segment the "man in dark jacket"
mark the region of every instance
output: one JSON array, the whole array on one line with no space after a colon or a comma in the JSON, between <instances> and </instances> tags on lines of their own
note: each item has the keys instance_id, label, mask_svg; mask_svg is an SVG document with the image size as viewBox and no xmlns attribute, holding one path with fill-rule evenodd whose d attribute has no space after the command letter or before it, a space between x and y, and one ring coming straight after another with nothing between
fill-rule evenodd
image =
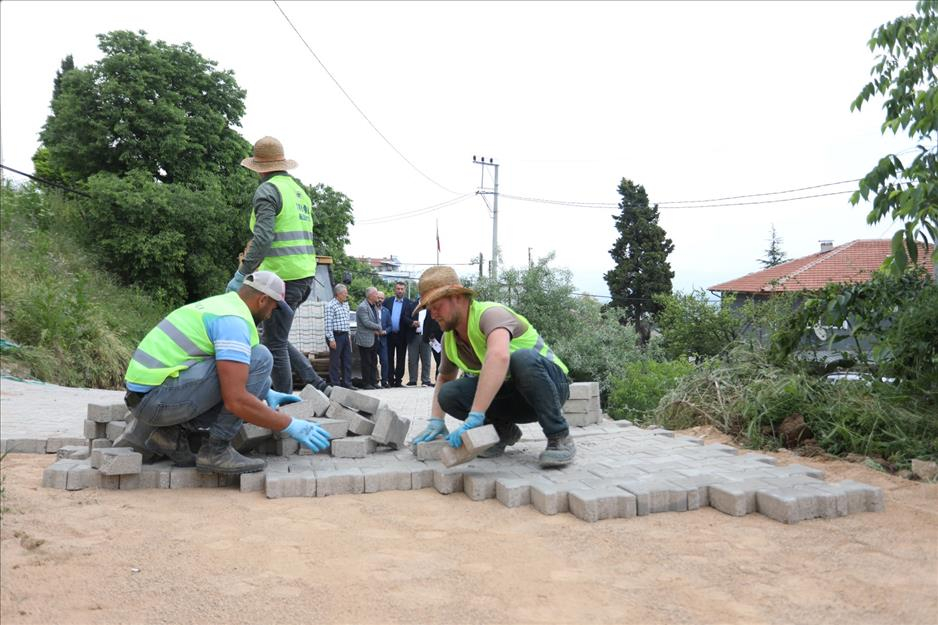
<instances>
[{"instance_id":1,"label":"man in dark jacket","mask_svg":"<svg viewBox=\"0 0 938 625\"><path fill-rule=\"evenodd\" d=\"M388 351L389 369L391 373L390 383L391 387L401 387L407 355L407 347L409 339L418 322L413 318L414 303L409 299L404 297L406 290L406 284L399 280L395 285L395 297L385 301L384 306L389 310L391 319L391 329L387 336L388 340Z\"/></svg>"}]
</instances>

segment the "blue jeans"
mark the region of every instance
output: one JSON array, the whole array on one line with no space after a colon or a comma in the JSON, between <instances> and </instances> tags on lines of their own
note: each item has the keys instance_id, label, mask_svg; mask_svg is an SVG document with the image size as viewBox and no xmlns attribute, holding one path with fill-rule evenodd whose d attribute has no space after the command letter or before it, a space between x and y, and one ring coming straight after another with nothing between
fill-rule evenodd
<instances>
[{"instance_id":1,"label":"blue jeans","mask_svg":"<svg viewBox=\"0 0 938 625\"><path fill-rule=\"evenodd\" d=\"M486 413L485 423L494 425L500 437L505 438L512 430L514 424L538 422L547 437L568 434L569 427L563 415L562 407L569 397L569 381L560 367L532 349L518 350L510 355L509 376L500 388ZM479 378L472 376L463 376L455 380L443 384L439 391L438 400L444 412L460 420L465 420L471 408Z\"/></svg>"},{"instance_id":2,"label":"blue jeans","mask_svg":"<svg viewBox=\"0 0 938 625\"><path fill-rule=\"evenodd\" d=\"M380 339L376 339L376 342L378 350L378 359L380 366L381 383L384 385L389 385L388 356L388 346L386 337L380 337Z\"/></svg>"},{"instance_id":3,"label":"blue jeans","mask_svg":"<svg viewBox=\"0 0 938 625\"><path fill-rule=\"evenodd\" d=\"M285 301L290 308L290 313L277 306L269 319L261 323L262 343L267 346L273 357L272 388L278 392L293 393L293 371L295 370L304 384L311 384L321 391L328 385L315 371L306 357L295 347L288 340L295 312L302 303L306 301L312 289L313 277L285 281Z\"/></svg>"},{"instance_id":4,"label":"blue jeans","mask_svg":"<svg viewBox=\"0 0 938 625\"><path fill-rule=\"evenodd\" d=\"M165 427L189 423L194 427L209 428L210 438L231 441L242 427L243 421L225 408L222 398L215 359L211 358L203 361L183 371L175 378L168 378L163 384L147 393L133 411L133 416L146 425L153 427ZM270 376L273 362L271 354L264 345L257 345L252 350L246 391L264 401L271 385Z\"/></svg>"}]
</instances>

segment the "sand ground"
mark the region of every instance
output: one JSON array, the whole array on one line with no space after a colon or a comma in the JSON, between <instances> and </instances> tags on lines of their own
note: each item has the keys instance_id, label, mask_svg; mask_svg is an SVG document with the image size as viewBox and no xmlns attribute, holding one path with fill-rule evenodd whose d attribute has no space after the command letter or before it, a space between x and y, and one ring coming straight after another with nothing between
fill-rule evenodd
<instances>
[{"instance_id":1,"label":"sand ground","mask_svg":"<svg viewBox=\"0 0 938 625\"><path fill-rule=\"evenodd\" d=\"M586 524L569 515L543 516L531 508L506 509L496 501L473 502L461 494L442 496L431 490L319 498L267 500L261 493L243 494L234 489L65 492L41 488L41 472L52 456L10 455L1 463L6 493L0 538L0 620L3 624L274 623L809 623L934 625L938 620L938 485L907 481L843 461L796 460L824 468L829 480L854 479L884 488L887 511L787 526L758 515L735 519L712 509Z\"/></svg>"}]
</instances>

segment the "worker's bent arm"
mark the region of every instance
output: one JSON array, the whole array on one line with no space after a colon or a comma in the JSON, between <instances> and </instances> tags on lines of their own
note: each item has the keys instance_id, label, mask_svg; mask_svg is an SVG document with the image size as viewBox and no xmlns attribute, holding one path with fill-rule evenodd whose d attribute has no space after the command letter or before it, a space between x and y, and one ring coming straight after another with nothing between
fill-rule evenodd
<instances>
[{"instance_id":1,"label":"worker's bent arm","mask_svg":"<svg viewBox=\"0 0 938 625\"><path fill-rule=\"evenodd\" d=\"M486 412L505 380L508 372L510 356L510 332L504 328L497 328L488 335L486 356L483 363L471 409L474 412Z\"/></svg>"},{"instance_id":2,"label":"worker's bent arm","mask_svg":"<svg viewBox=\"0 0 938 625\"><path fill-rule=\"evenodd\" d=\"M442 419L444 416L444 412L438 401L440 390L445 383L455 380L458 374L458 370L451 374L446 374L438 372L434 390L430 416L433 418L438 418Z\"/></svg>"},{"instance_id":3,"label":"worker's bent arm","mask_svg":"<svg viewBox=\"0 0 938 625\"><path fill-rule=\"evenodd\" d=\"M277 431L284 430L291 422L291 417L273 410L264 402L247 391L246 386L249 374L249 365L235 361L217 360L216 364L222 398L225 408L244 421L262 427Z\"/></svg>"}]
</instances>

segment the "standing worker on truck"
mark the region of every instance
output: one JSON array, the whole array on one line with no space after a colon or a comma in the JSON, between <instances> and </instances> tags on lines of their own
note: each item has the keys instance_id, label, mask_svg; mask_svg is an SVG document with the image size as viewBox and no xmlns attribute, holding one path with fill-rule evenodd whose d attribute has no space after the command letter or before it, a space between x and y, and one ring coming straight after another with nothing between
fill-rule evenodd
<instances>
[{"instance_id":1,"label":"standing worker on truck","mask_svg":"<svg viewBox=\"0 0 938 625\"><path fill-rule=\"evenodd\" d=\"M279 140L266 136L254 143L253 156L243 159L240 165L259 174L260 183L254 194L250 225L253 235L240 266L227 286L227 291L238 291L246 275L257 270L272 271L286 283L285 301L289 309L280 306L262 325L262 341L273 355L272 388L283 393L291 393L293 389L293 370L304 384L311 384L328 395L332 389L315 371L306 357L288 341L294 314L311 292L317 265L313 236L312 203L304 188L286 171L297 167L297 161L285 159L283 146Z\"/></svg>"}]
</instances>

